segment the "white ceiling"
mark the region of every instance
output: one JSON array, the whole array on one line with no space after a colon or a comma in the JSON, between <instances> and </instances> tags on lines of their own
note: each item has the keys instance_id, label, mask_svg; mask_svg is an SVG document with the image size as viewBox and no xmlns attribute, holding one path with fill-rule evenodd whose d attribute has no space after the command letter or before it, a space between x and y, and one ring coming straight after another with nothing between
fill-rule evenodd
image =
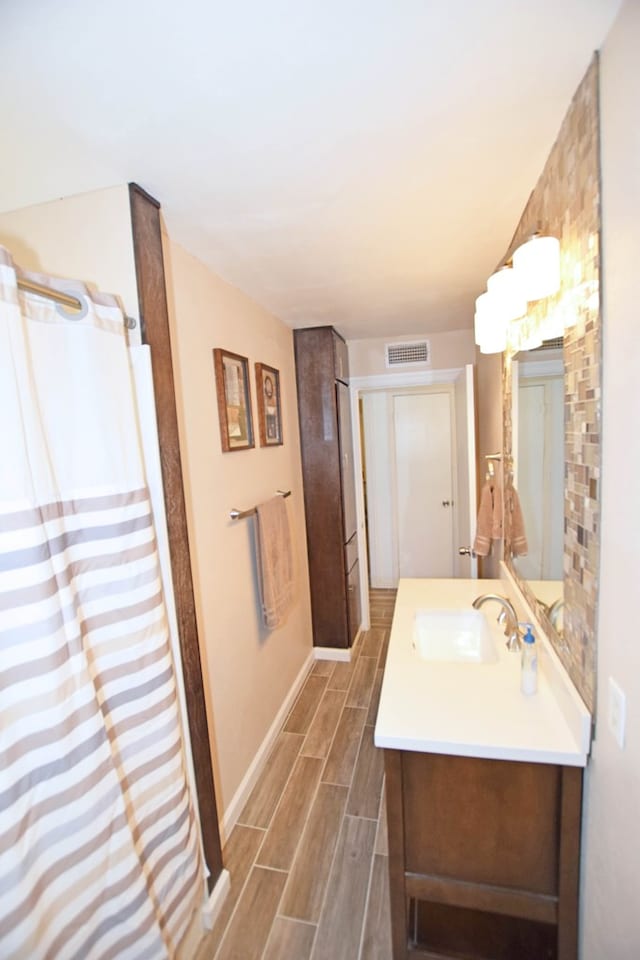
<instances>
[{"instance_id":1,"label":"white ceiling","mask_svg":"<svg viewBox=\"0 0 640 960\"><path fill-rule=\"evenodd\" d=\"M0 88L2 92L2 145L0 149L0 211L134 180L160 200L171 235L216 271L293 326L333 323L349 338L432 332L473 326L473 303L507 245L594 50L600 47L622 0L225 0L0 0Z\"/></svg>"}]
</instances>

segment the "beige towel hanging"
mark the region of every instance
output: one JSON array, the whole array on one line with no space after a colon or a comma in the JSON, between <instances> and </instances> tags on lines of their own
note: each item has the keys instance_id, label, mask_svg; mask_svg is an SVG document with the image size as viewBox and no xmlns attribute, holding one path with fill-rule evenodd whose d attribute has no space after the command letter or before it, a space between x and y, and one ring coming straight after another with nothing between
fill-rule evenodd
<instances>
[{"instance_id":1,"label":"beige towel hanging","mask_svg":"<svg viewBox=\"0 0 640 960\"><path fill-rule=\"evenodd\" d=\"M482 488L477 521L476 537L474 543L474 552L479 556L483 557L488 555L491 549L492 541L502 539L503 535L503 503L502 488L500 482L494 477L487 481Z\"/></svg>"},{"instance_id":2,"label":"beige towel hanging","mask_svg":"<svg viewBox=\"0 0 640 960\"><path fill-rule=\"evenodd\" d=\"M503 498L502 485L496 477L492 482L492 512L491 535L493 540L502 539L503 535Z\"/></svg>"},{"instance_id":3,"label":"beige towel hanging","mask_svg":"<svg viewBox=\"0 0 640 960\"><path fill-rule=\"evenodd\" d=\"M526 556L528 552L528 545L522 511L518 494L513 486L510 492L510 499L509 506L511 514L511 551L513 556Z\"/></svg>"},{"instance_id":4,"label":"beige towel hanging","mask_svg":"<svg viewBox=\"0 0 640 960\"><path fill-rule=\"evenodd\" d=\"M282 496L278 495L256 507L256 544L258 571L264 624L270 629L275 629L284 622L293 598L293 569L292 550L286 502Z\"/></svg>"},{"instance_id":5,"label":"beige towel hanging","mask_svg":"<svg viewBox=\"0 0 640 960\"><path fill-rule=\"evenodd\" d=\"M477 520L476 534L473 548L476 555L483 557L488 555L491 545L493 521L493 499L492 486L490 482L486 482L483 486L481 494Z\"/></svg>"}]
</instances>

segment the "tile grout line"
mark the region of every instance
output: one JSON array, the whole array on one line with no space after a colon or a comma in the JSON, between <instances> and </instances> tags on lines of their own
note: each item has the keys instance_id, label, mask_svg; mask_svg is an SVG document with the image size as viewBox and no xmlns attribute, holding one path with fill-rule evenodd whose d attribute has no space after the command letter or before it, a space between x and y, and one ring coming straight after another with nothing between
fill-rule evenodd
<instances>
[{"instance_id":1,"label":"tile grout line","mask_svg":"<svg viewBox=\"0 0 640 960\"><path fill-rule=\"evenodd\" d=\"M366 710L366 708L352 707L346 707L346 705L342 708L327 754L325 758L325 766L332 750L339 726L345 710L347 709L352 710ZM329 783L335 786L346 786L349 790L353 776L353 770L352 772L352 776L349 784L339 784L332 781L324 781L321 774L320 782L325 783ZM358 752L359 750L359 742L358 744ZM365 724L363 724L363 730L364 728ZM324 766L323 771L324 773Z\"/></svg>"},{"instance_id":2,"label":"tile grout line","mask_svg":"<svg viewBox=\"0 0 640 960\"><path fill-rule=\"evenodd\" d=\"M318 922L315 924L309 921L299 921L302 922L306 922L315 927L314 937L311 949L310 958L313 954L315 946L320 921L329 886L329 879L337 851L338 842L342 829L345 814L343 813L341 819L333 855L327 875L327 880L323 894L322 901L322 905L320 909ZM322 770L317 784L302 827L291 863L291 866L288 872L289 876L294 863L295 864L298 852L307 826L310 818L312 808L317 799L320 785L325 782L321 780ZM287 884L285 883L274 917L262 952L260 956L260 960L263 960L267 945L274 925L275 917L280 916L284 919L297 920L300 918L289 917L285 914L279 914ZM340 721L346 708L346 702L353 680L353 675L345 692L345 701L339 715L331 742L327 751L327 755L324 759L325 766L332 748ZM351 788L351 783L353 779L353 771L352 771L350 784L346 787L342 784L329 784L338 787L342 787L346 790L345 805L345 809L348 802L349 793ZM260 851L265 841L264 839L256 855L256 861ZM327 679L327 684L325 688L325 693L329 688L329 684ZM302 755L299 752L296 760ZM255 859L252 867L256 866ZM276 810L277 810L280 804L279 800ZM315 712L312 721L315 719Z\"/></svg>"},{"instance_id":3,"label":"tile grout line","mask_svg":"<svg viewBox=\"0 0 640 960\"><path fill-rule=\"evenodd\" d=\"M330 885L330 879L338 851L339 843L344 827L347 807L355 770L365 724L364 723L353 768L351 772L350 782L346 789L345 805L338 830L332 858L327 872L327 876L317 923L309 957L312 960L318 941L318 935L322 918L325 908ZM345 701L341 711L327 755L327 760L330 755L340 722L347 707L347 701L354 678L353 671L345 695ZM331 784L342 788L344 784ZM320 779L318 788L323 781ZM350 709L363 709L351 707Z\"/></svg>"},{"instance_id":4,"label":"tile grout line","mask_svg":"<svg viewBox=\"0 0 640 960\"><path fill-rule=\"evenodd\" d=\"M263 838L256 852L250 867L248 873L233 910L228 920L222 937L215 954L212 960L216 960L229 931L231 927L233 919L246 888L250 876L253 870L258 866L257 860L264 845L269 829L279 807L297 762L301 755L300 753L304 741L303 737L300 747L295 757L285 783L282 789L277 803L269 820L269 825L265 828L252 827L255 829L261 829L264 834ZM272 922L260 957L262 958L273 927L273 920ZM313 668L312 664L298 695L300 697ZM283 732L290 712L279 731L278 738ZM251 824L243 824L247 827L251 827ZM278 903L278 907L282 899L282 894ZM289 873L289 871L276 871L281 872ZM266 762L264 767L262 774L266 768ZM291 709L294 710L295 702ZM273 869L271 868L265 867L265 869ZM284 886L286 887L286 881Z\"/></svg>"},{"instance_id":5,"label":"tile grout line","mask_svg":"<svg viewBox=\"0 0 640 960\"><path fill-rule=\"evenodd\" d=\"M288 873L290 876L297 857L304 834L310 818L311 810L317 799L319 789L321 781L319 780L316 786L313 798L309 806L305 820L298 839L298 840ZM292 917L280 912L287 884L285 882L274 919L278 916L288 920L303 922L315 927L314 940L317 933L318 924L295 917ZM269 932L270 934L273 927L273 921ZM269 937L267 937L267 944Z\"/></svg>"},{"instance_id":6,"label":"tile grout line","mask_svg":"<svg viewBox=\"0 0 640 960\"><path fill-rule=\"evenodd\" d=\"M377 821L378 825L375 838L374 839L374 855L375 855L378 842L378 838L381 827L383 806L384 807L386 783L386 772L383 771L381 794L379 804Z\"/></svg>"},{"instance_id":7,"label":"tile grout line","mask_svg":"<svg viewBox=\"0 0 640 960\"><path fill-rule=\"evenodd\" d=\"M263 830L265 835L254 860L255 866L257 858L266 840L266 836L271 826L276 815L293 774L293 771L298 761L302 756L301 752L306 738L306 734L300 734L285 730L286 723L291 713L295 707L300 696L301 696L307 681L311 674L314 665L312 665L293 706L277 735L276 741L284 732L294 736L298 736L302 738L299 748L295 756L286 779L284 783L276 804L266 827L258 827L254 825L245 823L241 825ZM267 757L262 771L260 777L265 773L269 757ZM309 726L313 723L319 704L315 711ZM239 819L236 823L242 823ZM274 745L275 748L275 740Z\"/></svg>"},{"instance_id":8,"label":"tile grout line","mask_svg":"<svg viewBox=\"0 0 640 960\"><path fill-rule=\"evenodd\" d=\"M310 927L318 927L314 922L299 918L295 918L284 914L281 914L277 912L274 919L281 919L286 920L291 922L303 924Z\"/></svg>"},{"instance_id":9,"label":"tile grout line","mask_svg":"<svg viewBox=\"0 0 640 960\"><path fill-rule=\"evenodd\" d=\"M346 808L348 808L354 781L355 772L360 755L367 725L365 721L362 728L361 734L359 739L355 762L351 774L351 778L348 790ZM360 818L363 819L373 820L373 818ZM368 707L364 709L368 711ZM348 815L355 816L350 814Z\"/></svg>"},{"instance_id":10,"label":"tile grout line","mask_svg":"<svg viewBox=\"0 0 640 960\"><path fill-rule=\"evenodd\" d=\"M326 905L327 898L330 886L330 880L334 864L338 853L339 841L343 831L345 819L347 814L343 813L338 831L338 834L330 866L327 875L327 880L323 894L321 908L320 906L319 917L313 942L309 960L313 960L316 946L318 942L318 935Z\"/></svg>"},{"instance_id":11,"label":"tile grout line","mask_svg":"<svg viewBox=\"0 0 640 960\"><path fill-rule=\"evenodd\" d=\"M320 926L325 909L330 886L329 882L338 851L339 841L343 831L346 817L350 815L346 812L348 805L357 763L367 722L363 723L356 753L356 758L351 773L350 780L347 790L344 812L342 816L335 847L330 867L328 871L326 884L322 900L322 904L320 912L310 956L310 960L313 960L313 956L315 951ZM345 701L345 705L342 712L347 709L346 703L353 679L352 675ZM351 707L348 709L364 709L368 714L368 706L363 708L357 707Z\"/></svg>"},{"instance_id":12,"label":"tile grout line","mask_svg":"<svg viewBox=\"0 0 640 960\"><path fill-rule=\"evenodd\" d=\"M361 929L359 946L357 956L357 960L362 960L362 955L364 947L367 925L367 921L371 895L378 837L381 827L381 818L384 801L385 783L384 773L383 772L382 786L378 808L378 814L376 820L376 829L371 856L367 891ZM383 636L376 660L376 673L381 667L380 662L385 645L386 638ZM384 633L389 627L383 627ZM369 707L372 704L370 699ZM375 721L373 726L375 730ZM384 663L382 667L384 670Z\"/></svg>"},{"instance_id":13,"label":"tile grout line","mask_svg":"<svg viewBox=\"0 0 640 960\"><path fill-rule=\"evenodd\" d=\"M351 780L349 785L334 783L331 781L322 781L322 771L315 789L313 799L309 806L296 848L294 855L292 859L292 864L295 862L300 845L311 814L311 810L317 798L321 784L342 788L346 790L345 805L345 809L348 802L349 794L351 787L351 783L353 779L353 772L352 770ZM345 701L339 715L331 742L328 748L326 757L316 759L323 759L325 765L332 749L339 725L346 707L346 700L353 677L345 694ZM343 813L338 833L339 835L345 814ZM352 709L362 709L360 708L349 708ZM296 918L288 918L291 919L298 919Z\"/></svg>"},{"instance_id":14,"label":"tile grout line","mask_svg":"<svg viewBox=\"0 0 640 960\"><path fill-rule=\"evenodd\" d=\"M369 904L371 894L371 890L375 855L375 842L376 838L374 835L374 842L371 854L369 868L369 873L363 914L357 956L357 960L360 960L363 948ZM377 837L377 829L376 834Z\"/></svg>"},{"instance_id":15,"label":"tile grout line","mask_svg":"<svg viewBox=\"0 0 640 960\"><path fill-rule=\"evenodd\" d=\"M253 869L255 865L255 859L251 864L244 882L232 911L227 921L219 943L211 959L212 960L216 960L219 956L224 943L231 928L233 920L246 888Z\"/></svg>"},{"instance_id":16,"label":"tile grout line","mask_svg":"<svg viewBox=\"0 0 640 960\"><path fill-rule=\"evenodd\" d=\"M356 709L364 709L368 712L373 694L373 689L375 685L375 675L377 671L377 667L378 657L371 657L361 656L357 659L372 660L376 665L376 669L375 667L373 678L366 705L362 708L354 707ZM366 719L365 724L366 726Z\"/></svg>"},{"instance_id":17,"label":"tile grout line","mask_svg":"<svg viewBox=\"0 0 640 960\"><path fill-rule=\"evenodd\" d=\"M346 691L341 691L331 688L327 685L325 692L320 700L324 699L324 695L328 692L340 693L344 693L345 699L339 715L338 720L336 724L336 730L342 717L342 713L346 704L346 698L348 694L348 687ZM328 749L326 757L317 757L314 759L322 759L326 761L330 752L332 746L336 731L334 729L334 734ZM314 714L313 720L315 720L317 712L316 710L316 714ZM306 754L299 754L305 756L310 756L312 755ZM304 740L301 749L302 750L304 746ZM306 740L308 733L305 737L305 741ZM318 708L319 710L320 704L319 703ZM311 723L309 729L311 729Z\"/></svg>"},{"instance_id":18,"label":"tile grout line","mask_svg":"<svg viewBox=\"0 0 640 960\"><path fill-rule=\"evenodd\" d=\"M375 672L366 706L348 708L367 711L358 742L355 761L350 776L349 784L334 784L329 781L322 781L321 775L317 783L298 839L289 870L285 870L261 865L257 861L268 831L279 808L284 794L290 782L294 767L302 756L304 742L316 717L321 703L328 689L336 690L329 685L334 671L336 666L329 677L319 679L326 679L325 687L312 716L306 734L300 735L303 739L297 752L273 813L269 819L268 827L261 827L237 821L236 825L263 832L264 836L250 866L234 907L228 919L217 948L211 960L215 960L219 956L230 929L238 908L246 889L250 876L255 868L270 870L277 873L283 873L288 877L296 860L304 833L308 824L312 807L317 799L320 786L322 783L346 789L346 794L344 810L339 824L335 846L327 874L327 879L322 897L322 903L319 913L319 919L317 923L299 918L291 917L279 913L288 879L285 883L259 959L264 960L265 952L274 926L275 920L279 917L284 920L305 924L314 928L314 934L310 956L312 957L317 944L317 937L321 919L325 909L330 886L329 882L338 851L338 842L344 828L346 818L367 820L371 822L375 822L373 818L358 817L345 813L353 783L357 761L360 751L366 727L372 725L366 723L375 683ZM345 698L343 706L341 710L325 758L310 758L327 761L334 744L337 731L347 706L347 702L353 683L354 677L352 672L347 688L344 692ZM367 891L360 940L361 946L369 898L375 849L375 839L372 853ZM376 670L380 668L380 650L377 656L363 658L373 660L376 664ZM310 668L299 696L313 672L313 664ZM290 714L283 723L278 735L289 731L285 731L285 726ZM364 640L365 630L357 646L361 648ZM354 663L362 657L359 651L354 659ZM380 806L377 821L379 830Z\"/></svg>"},{"instance_id":19,"label":"tile grout line","mask_svg":"<svg viewBox=\"0 0 640 960\"><path fill-rule=\"evenodd\" d=\"M319 699L308 726L307 731L303 734L297 734L302 736L306 739L307 734L315 718L321 702L328 688L329 678L316 675L313 674L313 664L312 664L296 699L284 722L280 732L294 733L296 731L288 731L285 729L288 721L305 689L308 680L313 676L317 679L325 680L325 686L322 695Z\"/></svg>"}]
</instances>

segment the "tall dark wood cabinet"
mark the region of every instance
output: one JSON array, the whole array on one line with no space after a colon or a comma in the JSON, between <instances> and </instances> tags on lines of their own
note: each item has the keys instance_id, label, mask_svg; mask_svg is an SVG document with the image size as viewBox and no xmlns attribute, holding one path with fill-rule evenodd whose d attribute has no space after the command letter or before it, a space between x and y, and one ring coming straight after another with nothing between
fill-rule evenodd
<instances>
[{"instance_id":1,"label":"tall dark wood cabinet","mask_svg":"<svg viewBox=\"0 0 640 960\"><path fill-rule=\"evenodd\" d=\"M361 616L358 553L348 371L348 355L345 341L331 326L294 330L297 387L314 641L315 646L346 648L351 646L359 628Z\"/></svg>"}]
</instances>

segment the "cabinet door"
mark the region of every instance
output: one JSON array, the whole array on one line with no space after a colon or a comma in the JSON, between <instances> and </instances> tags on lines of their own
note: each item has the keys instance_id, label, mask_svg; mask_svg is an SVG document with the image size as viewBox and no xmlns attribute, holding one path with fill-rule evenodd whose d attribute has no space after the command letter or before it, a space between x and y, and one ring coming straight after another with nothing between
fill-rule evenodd
<instances>
[{"instance_id":1,"label":"cabinet door","mask_svg":"<svg viewBox=\"0 0 640 960\"><path fill-rule=\"evenodd\" d=\"M334 367L334 336L330 327L296 330L294 336L300 435L304 488L304 496L314 641L315 646L347 648L349 644L346 590L347 569L344 554L345 538L341 486L341 471L339 439L339 424Z\"/></svg>"},{"instance_id":2,"label":"cabinet door","mask_svg":"<svg viewBox=\"0 0 640 960\"><path fill-rule=\"evenodd\" d=\"M344 543L348 542L356 531L356 513L355 484L353 460L353 443L349 388L340 382L336 382L337 403L338 411L341 488L343 513L343 527Z\"/></svg>"},{"instance_id":3,"label":"cabinet door","mask_svg":"<svg viewBox=\"0 0 640 960\"><path fill-rule=\"evenodd\" d=\"M347 346L344 340L333 331L334 360L335 368L335 378L343 382L347 383L349 378L348 353Z\"/></svg>"}]
</instances>

